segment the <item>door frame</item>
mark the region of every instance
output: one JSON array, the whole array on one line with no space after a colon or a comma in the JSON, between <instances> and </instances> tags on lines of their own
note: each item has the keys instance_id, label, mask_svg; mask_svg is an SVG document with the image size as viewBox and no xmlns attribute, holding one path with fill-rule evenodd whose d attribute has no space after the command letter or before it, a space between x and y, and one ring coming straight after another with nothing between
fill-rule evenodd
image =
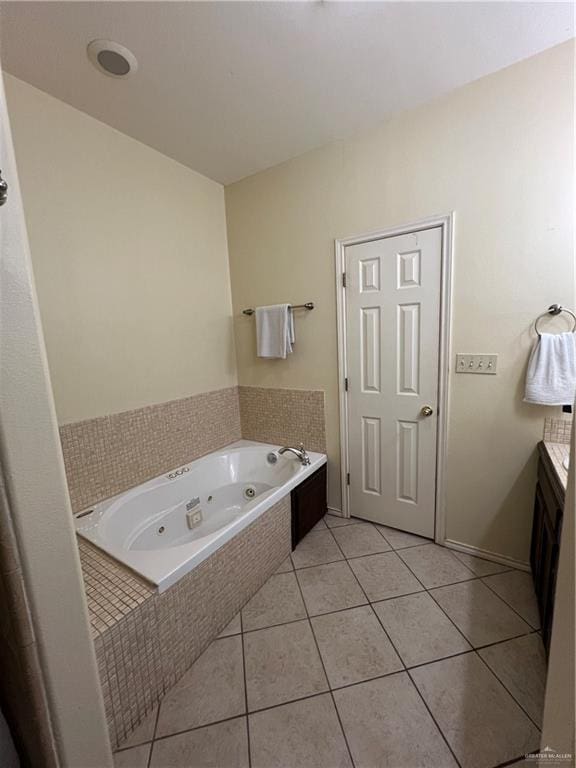
<instances>
[{"instance_id":1,"label":"door frame","mask_svg":"<svg viewBox=\"0 0 576 768\"><path fill-rule=\"evenodd\" d=\"M438 215L408 224L335 240L336 291L337 307L338 374L342 511L344 517L350 517L349 491L347 476L349 469L348 430L348 406L345 382L348 372L346 349L346 290L342 277L345 271L345 251L347 247L401 235L409 234L433 228L441 228L442 239L441 260L438 404L435 510L435 541L442 544L445 540L446 522L445 495L446 463L450 390L451 333L452 285L452 271L455 216L453 211L445 215Z\"/></svg>"}]
</instances>

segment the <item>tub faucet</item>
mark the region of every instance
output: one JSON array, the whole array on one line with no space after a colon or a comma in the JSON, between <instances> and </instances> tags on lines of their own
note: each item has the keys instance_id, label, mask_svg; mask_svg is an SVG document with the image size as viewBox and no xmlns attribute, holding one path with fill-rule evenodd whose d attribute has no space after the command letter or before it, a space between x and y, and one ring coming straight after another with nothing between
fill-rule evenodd
<instances>
[{"instance_id":1,"label":"tub faucet","mask_svg":"<svg viewBox=\"0 0 576 768\"><path fill-rule=\"evenodd\" d=\"M283 455L284 453L289 452L293 453L300 461L303 466L308 466L311 462L302 442L298 448L288 447L288 446L281 448L278 452L279 455Z\"/></svg>"}]
</instances>

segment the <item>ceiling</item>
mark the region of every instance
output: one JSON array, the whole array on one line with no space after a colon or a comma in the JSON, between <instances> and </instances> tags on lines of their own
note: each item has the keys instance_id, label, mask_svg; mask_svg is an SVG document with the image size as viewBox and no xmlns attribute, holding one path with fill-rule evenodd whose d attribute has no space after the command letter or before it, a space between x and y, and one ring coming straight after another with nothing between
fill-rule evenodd
<instances>
[{"instance_id":1,"label":"ceiling","mask_svg":"<svg viewBox=\"0 0 576 768\"><path fill-rule=\"evenodd\" d=\"M227 184L329 142L351 136L401 110L410 108L568 39L574 34L574 13L572 3L476 2L448 3L423 2L1 2L2 66L18 77L217 181ZM132 49L140 64L132 77L118 80L100 74L87 60L86 45L95 38L109 38Z\"/></svg>"}]
</instances>

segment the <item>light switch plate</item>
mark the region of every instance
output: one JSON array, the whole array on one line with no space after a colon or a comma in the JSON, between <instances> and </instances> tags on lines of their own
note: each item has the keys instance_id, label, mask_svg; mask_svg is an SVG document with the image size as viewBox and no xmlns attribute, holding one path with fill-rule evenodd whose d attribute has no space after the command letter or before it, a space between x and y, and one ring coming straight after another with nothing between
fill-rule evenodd
<instances>
[{"instance_id":1,"label":"light switch plate","mask_svg":"<svg viewBox=\"0 0 576 768\"><path fill-rule=\"evenodd\" d=\"M456 356L456 373L462 373L485 374L493 375L497 373L497 368L498 354L482 354L458 353Z\"/></svg>"}]
</instances>

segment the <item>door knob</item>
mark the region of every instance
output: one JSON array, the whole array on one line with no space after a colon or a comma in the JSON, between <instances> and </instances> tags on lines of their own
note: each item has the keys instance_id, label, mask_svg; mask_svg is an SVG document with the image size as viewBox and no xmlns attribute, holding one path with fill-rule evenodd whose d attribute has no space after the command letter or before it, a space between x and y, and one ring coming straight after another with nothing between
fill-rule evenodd
<instances>
[{"instance_id":1,"label":"door knob","mask_svg":"<svg viewBox=\"0 0 576 768\"><path fill-rule=\"evenodd\" d=\"M425 417L429 417L430 416L434 413L433 408L428 405L426 405L422 407L421 411L421 415Z\"/></svg>"}]
</instances>

